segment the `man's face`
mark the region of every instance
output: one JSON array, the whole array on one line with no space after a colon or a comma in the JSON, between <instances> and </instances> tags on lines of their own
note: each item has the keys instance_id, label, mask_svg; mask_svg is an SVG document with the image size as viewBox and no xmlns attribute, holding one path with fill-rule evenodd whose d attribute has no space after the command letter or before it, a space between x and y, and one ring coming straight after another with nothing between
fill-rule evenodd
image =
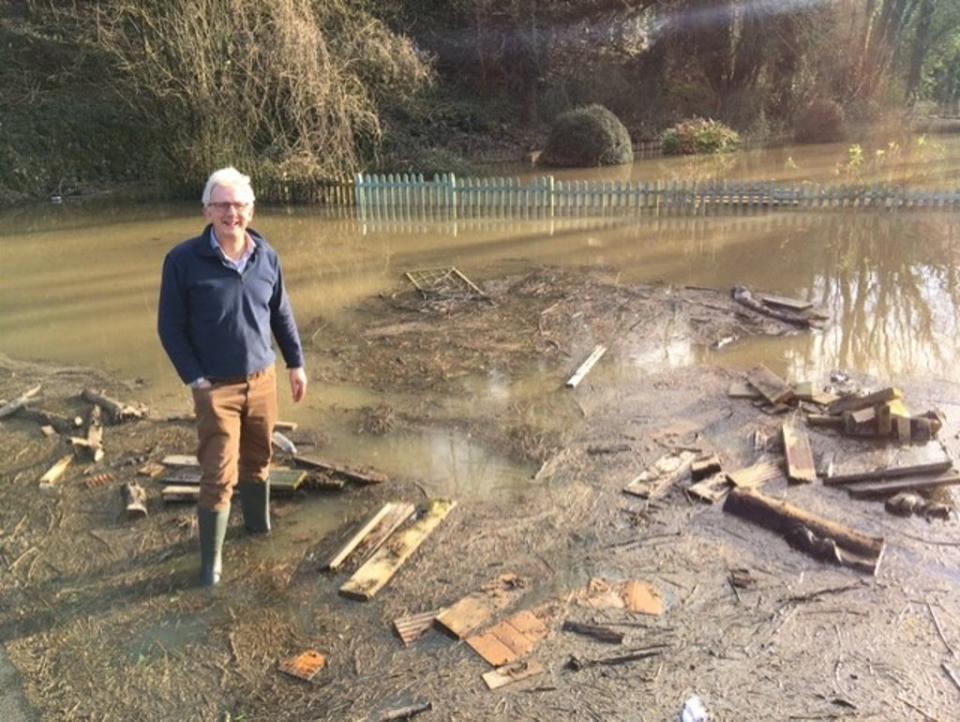
<instances>
[{"instance_id":1,"label":"man's face","mask_svg":"<svg viewBox=\"0 0 960 722\"><path fill-rule=\"evenodd\" d=\"M218 185L213 188L208 205L204 209L204 216L213 226L218 238L224 241L237 241L245 236L246 229L254 214L254 208L248 190Z\"/></svg>"}]
</instances>

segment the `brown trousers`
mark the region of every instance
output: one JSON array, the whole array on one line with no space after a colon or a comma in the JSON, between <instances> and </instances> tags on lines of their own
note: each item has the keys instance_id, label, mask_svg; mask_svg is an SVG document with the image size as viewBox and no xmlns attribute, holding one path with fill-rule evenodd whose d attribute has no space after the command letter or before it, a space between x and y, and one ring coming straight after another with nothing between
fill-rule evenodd
<instances>
[{"instance_id":1,"label":"brown trousers","mask_svg":"<svg viewBox=\"0 0 960 722\"><path fill-rule=\"evenodd\" d=\"M199 442L197 455L202 471L199 501L200 508L218 511L227 508L238 480L245 482L265 482L268 478L272 451L271 438L278 415L278 408L275 366L241 379L214 380L211 388L193 390Z\"/></svg>"}]
</instances>

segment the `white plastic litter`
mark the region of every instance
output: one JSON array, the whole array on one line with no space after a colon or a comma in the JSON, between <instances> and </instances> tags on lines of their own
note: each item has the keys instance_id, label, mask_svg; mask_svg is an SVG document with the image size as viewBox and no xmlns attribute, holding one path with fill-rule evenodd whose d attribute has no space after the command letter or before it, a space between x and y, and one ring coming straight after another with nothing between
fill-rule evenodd
<instances>
[{"instance_id":1,"label":"white plastic litter","mask_svg":"<svg viewBox=\"0 0 960 722\"><path fill-rule=\"evenodd\" d=\"M274 430L272 437L273 444L283 451L293 455L297 454L297 448L291 440L279 432Z\"/></svg>"},{"instance_id":2,"label":"white plastic litter","mask_svg":"<svg viewBox=\"0 0 960 722\"><path fill-rule=\"evenodd\" d=\"M678 722L708 722L709 716L706 709L698 696L692 695L685 701L684 706L679 717Z\"/></svg>"}]
</instances>

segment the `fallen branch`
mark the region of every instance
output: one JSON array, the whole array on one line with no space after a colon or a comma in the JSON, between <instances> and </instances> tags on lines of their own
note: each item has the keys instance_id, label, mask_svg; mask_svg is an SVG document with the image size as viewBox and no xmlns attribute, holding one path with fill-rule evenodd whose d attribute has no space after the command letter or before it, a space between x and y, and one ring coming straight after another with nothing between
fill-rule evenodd
<instances>
[{"instance_id":1,"label":"fallen branch","mask_svg":"<svg viewBox=\"0 0 960 722\"><path fill-rule=\"evenodd\" d=\"M430 701L384 711L376 718L380 722L388 722L392 720L409 719L423 712L432 710L432 704Z\"/></svg>"},{"instance_id":2,"label":"fallen branch","mask_svg":"<svg viewBox=\"0 0 960 722\"><path fill-rule=\"evenodd\" d=\"M96 392L90 389L84 389L81 395L83 399L100 407L106 412L110 423L115 424L130 420L141 419L146 416L147 410L142 404L130 405L107 396L101 392Z\"/></svg>"},{"instance_id":3,"label":"fallen branch","mask_svg":"<svg viewBox=\"0 0 960 722\"><path fill-rule=\"evenodd\" d=\"M862 588L863 584L852 584L843 586L826 588L805 594L792 596L783 600L784 603L796 602L797 603L813 601L823 596L842 593L853 590Z\"/></svg>"},{"instance_id":4,"label":"fallen branch","mask_svg":"<svg viewBox=\"0 0 960 722\"><path fill-rule=\"evenodd\" d=\"M12 414L27 404L31 398L41 391L42 385L38 384L24 392L19 396L11 401L0 407L0 419Z\"/></svg>"},{"instance_id":5,"label":"fallen branch","mask_svg":"<svg viewBox=\"0 0 960 722\"><path fill-rule=\"evenodd\" d=\"M580 623L569 620L565 620L562 626L562 631L566 631L590 637L604 643L617 644L621 644L625 634L600 626Z\"/></svg>"},{"instance_id":6,"label":"fallen branch","mask_svg":"<svg viewBox=\"0 0 960 722\"><path fill-rule=\"evenodd\" d=\"M672 645L666 644L657 644L646 648L635 650L628 654L598 659L580 659L575 656L571 655L565 665L565 667L574 671L578 671L595 666L610 666L623 664L660 655L664 649L668 648Z\"/></svg>"}]
</instances>

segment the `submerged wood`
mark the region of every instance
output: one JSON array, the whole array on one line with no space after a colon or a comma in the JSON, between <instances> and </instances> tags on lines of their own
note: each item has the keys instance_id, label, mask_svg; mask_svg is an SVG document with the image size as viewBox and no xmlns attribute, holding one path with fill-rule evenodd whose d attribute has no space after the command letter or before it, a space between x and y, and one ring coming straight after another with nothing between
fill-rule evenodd
<instances>
[{"instance_id":1,"label":"submerged wood","mask_svg":"<svg viewBox=\"0 0 960 722\"><path fill-rule=\"evenodd\" d=\"M834 541L840 552L838 563L873 574L877 573L885 547L884 539L865 535L830 520L824 519L790 503L764 495L757 491L745 489L733 489L726 499L724 510L760 524L789 539L799 529L805 529L824 539Z\"/></svg>"},{"instance_id":2,"label":"submerged wood","mask_svg":"<svg viewBox=\"0 0 960 722\"><path fill-rule=\"evenodd\" d=\"M389 480L386 475L376 471L367 469L359 469L338 463L311 456L297 455L293 457L295 463L311 469L319 469L343 476L358 482L368 484L377 484Z\"/></svg>"},{"instance_id":3,"label":"submerged wood","mask_svg":"<svg viewBox=\"0 0 960 722\"><path fill-rule=\"evenodd\" d=\"M807 327L811 327L811 319L797 314L779 310L768 306L755 298L750 290L743 286L736 286L732 291L732 297L738 303L758 313L798 326Z\"/></svg>"},{"instance_id":4,"label":"submerged wood","mask_svg":"<svg viewBox=\"0 0 960 722\"><path fill-rule=\"evenodd\" d=\"M39 384L22 393L16 398L0 407L0 418L3 418L16 412L28 403L31 398L38 394L43 385Z\"/></svg>"}]
</instances>

